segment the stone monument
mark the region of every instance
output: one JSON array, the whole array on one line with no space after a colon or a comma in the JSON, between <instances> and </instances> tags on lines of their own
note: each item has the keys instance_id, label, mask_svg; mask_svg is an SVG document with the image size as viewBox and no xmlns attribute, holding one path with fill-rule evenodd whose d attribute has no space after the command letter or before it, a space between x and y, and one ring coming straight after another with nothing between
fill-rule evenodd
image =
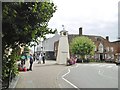
<instances>
[{"instance_id":1,"label":"stone monument","mask_svg":"<svg viewBox=\"0 0 120 90\"><path fill-rule=\"evenodd\" d=\"M60 33L61 37L60 37L58 46L57 59L57 64L66 64L67 61L68 60L66 59L70 57L69 53L69 49L68 36L68 31L65 30L64 25L62 25L63 29L64 30L60 31Z\"/></svg>"}]
</instances>

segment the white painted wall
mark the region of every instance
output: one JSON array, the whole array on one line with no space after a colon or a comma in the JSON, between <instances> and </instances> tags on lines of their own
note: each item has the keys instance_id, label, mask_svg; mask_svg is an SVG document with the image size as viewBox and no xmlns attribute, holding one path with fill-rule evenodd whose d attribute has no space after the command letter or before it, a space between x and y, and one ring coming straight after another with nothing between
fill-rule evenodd
<instances>
[{"instance_id":1,"label":"white painted wall","mask_svg":"<svg viewBox=\"0 0 120 90\"><path fill-rule=\"evenodd\" d=\"M43 50L44 51L54 51L54 43L60 39L58 38L62 37L57 33L55 33L55 35L51 38L49 38L47 39L42 42Z\"/></svg>"},{"instance_id":2,"label":"white painted wall","mask_svg":"<svg viewBox=\"0 0 120 90\"><path fill-rule=\"evenodd\" d=\"M59 40L58 50L57 59L57 64L66 64L67 58L70 58L69 54L69 50L68 37L66 36L62 36Z\"/></svg>"}]
</instances>

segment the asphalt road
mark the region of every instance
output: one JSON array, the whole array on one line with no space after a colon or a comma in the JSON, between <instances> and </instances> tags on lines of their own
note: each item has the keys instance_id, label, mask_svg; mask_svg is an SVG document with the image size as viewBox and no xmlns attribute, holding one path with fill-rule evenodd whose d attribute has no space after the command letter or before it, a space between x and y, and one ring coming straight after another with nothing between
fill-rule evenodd
<instances>
[{"instance_id":1,"label":"asphalt road","mask_svg":"<svg viewBox=\"0 0 120 90\"><path fill-rule=\"evenodd\" d=\"M59 79L58 78L59 87L62 88L118 88L118 66L114 65L116 64L99 63L89 63L85 64L78 64L71 66L67 67L69 68L60 73L58 77Z\"/></svg>"}]
</instances>

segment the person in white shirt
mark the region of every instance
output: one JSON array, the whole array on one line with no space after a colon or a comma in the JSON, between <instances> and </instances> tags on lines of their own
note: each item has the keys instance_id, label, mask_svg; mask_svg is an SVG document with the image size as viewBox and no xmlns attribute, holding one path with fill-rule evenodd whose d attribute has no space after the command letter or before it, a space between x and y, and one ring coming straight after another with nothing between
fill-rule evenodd
<instances>
[{"instance_id":1,"label":"person in white shirt","mask_svg":"<svg viewBox=\"0 0 120 90\"><path fill-rule=\"evenodd\" d=\"M41 64L42 56L42 54L40 52L38 64Z\"/></svg>"}]
</instances>

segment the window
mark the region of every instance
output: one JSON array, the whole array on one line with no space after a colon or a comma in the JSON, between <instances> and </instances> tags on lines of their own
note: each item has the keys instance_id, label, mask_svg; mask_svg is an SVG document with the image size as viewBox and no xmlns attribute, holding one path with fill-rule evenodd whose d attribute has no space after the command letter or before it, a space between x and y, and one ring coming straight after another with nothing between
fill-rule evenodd
<instances>
[{"instance_id":1,"label":"window","mask_svg":"<svg viewBox=\"0 0 120 90\"><path fill-rule=\"evenodd\" d=\"M113 47L110 48L111 50L112 53L114 51L113 48Z\"/></svg>"},{"instance_id":2,"label":"window","mask_svg":"<svg viewBox=\"0 0 120 90\"><path fill-rule=\"evenodd\" d=\"M107 46L106 51L109 52L109 47L108 48Z\"/></svg>"},{"instance_id":3,"label":"window","mask_svg":"<svg viewBox=\"0 0 120 90\"><path fill-rule=\"evenodd\" d=\"M103 50L103 44L101 42L99 45L99 52L102 53L103 53L104 48Z\"/></svg>"}]
</instances>

